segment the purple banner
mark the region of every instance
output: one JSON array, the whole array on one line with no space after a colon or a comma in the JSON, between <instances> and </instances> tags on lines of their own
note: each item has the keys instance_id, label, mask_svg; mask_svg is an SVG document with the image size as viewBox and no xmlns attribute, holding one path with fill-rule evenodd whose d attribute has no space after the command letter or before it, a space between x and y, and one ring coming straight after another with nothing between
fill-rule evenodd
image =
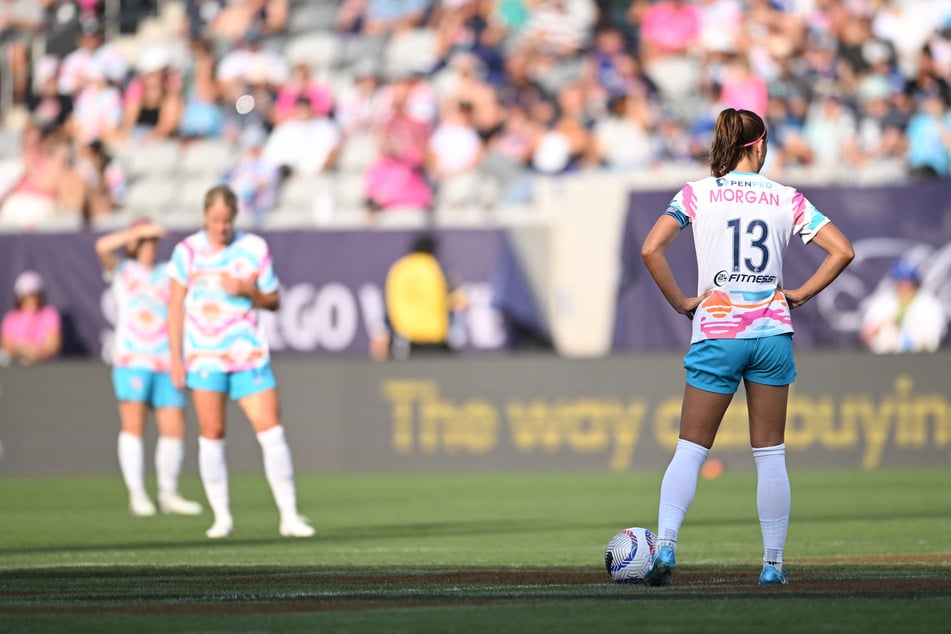
<instances>
[{"instance_id":1,"label":"purple banner","mask_svg":"<svg viewBox=\"0 0 951 634\"><path fill-rule=\"evenodd\" d=\"M903 187L861 188L805 188L801 191L817 208L831 219L853 243L856 253L855 261L828 289L793 313L797 347L857 347L861 311L865 300L887 277L892 264L898 257L910 257L921 263L923 286L935 292L951 314L951 184L947 181L930 181ZM665 210L675 191L632 193L621 246L622 273L618 296L613 343L614 350L647 349L685 349L691 339L689 322L675 313L653 283L640 258L641 244L658 217ZM825 255L822 249L793 238L785 261L784 280L788 287L798 286L813 272ZM696 289L697 277L692 231L688 228L669 250L668 255L675 276L685 291L691 293Z\"/></svg>"},{"instance_id":2,"label":"purple banner","mask_svg":"<svg viewBox=\"0 0 951 634\"><path fill-rule=\"evenodd\" d=\"M368 355L368 328L383 319L383 287L388 266L407 251L414 233L407 231L262 232L269 244L282 286L281 310L266 316L265 322L272 351L277 356L311 355ZM0 314L14 305L13 283L17 274L24 269L36 269L45 279L47 300L62 312L65 356L109 356L115 313L111 293L104 281L94 250L95 233L0 235ZM504 231L498 230L438 230L439 258L449 276L459 280L469 296L469 306L452 331L453 343L464 350L498 350L515 343L513 333L542 328L544 323ZM173 234L161 242L159 258L168 259L174 243L185 234Z\"/></svg>"}]
</instances>

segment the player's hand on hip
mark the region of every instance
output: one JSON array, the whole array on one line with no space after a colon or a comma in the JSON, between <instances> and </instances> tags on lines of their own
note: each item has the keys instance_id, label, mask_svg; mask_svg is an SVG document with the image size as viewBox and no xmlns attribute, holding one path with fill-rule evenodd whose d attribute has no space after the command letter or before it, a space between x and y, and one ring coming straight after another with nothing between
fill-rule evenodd
<instances>
[{"instance_id":1,"label":"player's hand on hip","mask_svg":"<svg viewBox=\"0 0 951 634\"><path fill-rule=\"evenodd\" d=\"M253 278L244 279L236 278L229 275L223 275L221 281L222 287L228 294L232 295L250 297L253 295L254 285Z\"/></svg>"},{"instance_id":2,"label":"player's hand on hip","mask_svg":"<svg viewBox=\"0 0 951 634\"><path fill-rule=\"evenodd\" d=\"M184 366L181 361L173 361L171 366L170 375L173 385L180 390L184 390L186 386L186 374Z\"/></svg>"}]
</instances>

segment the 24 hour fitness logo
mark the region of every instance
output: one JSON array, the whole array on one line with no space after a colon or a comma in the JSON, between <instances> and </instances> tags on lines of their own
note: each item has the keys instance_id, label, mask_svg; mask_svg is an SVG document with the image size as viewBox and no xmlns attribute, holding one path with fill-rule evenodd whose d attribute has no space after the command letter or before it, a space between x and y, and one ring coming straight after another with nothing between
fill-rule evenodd
<instances>
[{"instance_id":1,"label":"24 hour fitness logo","mask_svg":"<svg viewBox=\"0 0 951 634\"><path fill-rule=\"evenodd\" d=\"M722 270L714 276L713 284L718 287L722 287L729 282L740 283L771 284L776 282L776 275L762 275L738 273L729 273L724 270Z\"/></svg>"}]
</instances>

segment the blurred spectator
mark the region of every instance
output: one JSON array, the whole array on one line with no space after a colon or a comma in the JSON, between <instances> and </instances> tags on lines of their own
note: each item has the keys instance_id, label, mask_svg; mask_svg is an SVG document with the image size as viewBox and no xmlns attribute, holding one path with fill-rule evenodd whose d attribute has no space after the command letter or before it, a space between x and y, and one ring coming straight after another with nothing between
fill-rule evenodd
<instances>
[{"instance_id":1,"label":"blurred spectator","mask_svg":"<svg viewBox=\"0 0 951 634\"><path fill-rule=\"evenodd\" d=\"M923 289L919 268L914 263L900 259L892 267L890 281L867 300L862 319L861 337L864 344L874 353L934 352L939 346L946 330L947 316L941 303L931 292Z\"/></svg>"},{"instance_id":2,"label":"blurred spectator","mask_svg":"<svg viewBox=\"0 0 951 634\"><path fill-rule=\"evenodd\" d=\"M184 31L188 38L192 40L211 38L213 34L211 28L215 21L227 4L226 0L187 0L184 15Z\"/></svg>"},{"instance_id":3,"label":"blurred spectator","mask_svg":"<svg viewBox=\"0 0 951 634\"><path fill-rule=\"evenodd\" d=\"M0 223L29 229L40 225L58 213L81 215L85 204L85 187L80 176L70 165L68 139L58 132L44 133L36 126L31 125L24 130L21 153L22 176L0 204Z\"/></svg>"},{"instance_id":4,"label":"blurred spectator","mask_svg":"<svg viewBox=\"0 0 951 634\"><path fill-rule=\"evenodd\" d=\"M874 171L877 177L887 176L889 180L899 180L904 172L905 142L902 117L893 105L891 87L887 79L881 75L869 74L861 80L858 90L858 117L856 134L846 141L846 157L850 166L866 172Z\"/></svg>"},{"instance_id":5,"label":"blurred spectator","mask_svg":"<svg viewBox=\"0 0 951 634\"><path fill-rule=\"evenodd\" d=\"M767 84L764 79L753 73L748 59L743 54L737 54L732 56L723 76L721 90L721 100L722 106L749 110L764 117L767 111Z\"/></svg>"},{"instance_id":6,"label":"blurred spectator","mask_svg":"<svg viewBox=\"0 0 951 634\"><path fill-rule=\"evenodd\" d=\"M339 150L341 135L335 123L329 117L316 114L309 96L302 95L297 98L290 118L275 127L264 145L262 160L279 167L296 176L305 177L314 176L334 165Z\"/></svg>"},{"instance_id":7,"label":"blurred spectator","mask_svg":"<svg viewBox=\"0 0 951 634\"><path fill-rule=\"evenodd\" d=\"M646 169L651 165L652 159L650 147L653 116L650 105L644 94L616 95L609 104L609 115L595 123L594 133L597 143L599 161L611 171L633 171Z\"/></svg>"},{"instance_id":8,"label":"blurred spectator","mask_svg":"<svg viewBox=\"0 0 951 634\"><path fill-rule=\"evenodd\" d=\"M182 70L183 99L184 103L179 135L184 138L211 138L219 136L222 131L224 117L218 100L220 95L219 87L215 77L215 60L209 41L197 38L189 43L191 53L185 66Z\"/></svg>"},{"instance_id":9,"label":"blurred spectator","mask_svg":"<svg viewBox=\"0 0 951 634\"><path fill-rule=\"evenodd\" d=\"M937 72L933 55L930 46L923 47L919 56L915 74L905 82L903 96L907 99L906 103L909 109L913 109L920 98L928 94L937 93L947 103L951 103L951 88L947 79Z\"/></svg>"},{"instance_id":10,"label":"blurred spectator","mask_svg":"<svg viewBox=\"0 0 951 634\"><path fill-rule=\"evenodd\" d=\"M287 63L281 55L264 47L261 34L253 31L245 35L235 48L222 57L216 71L216 78L219 84L226 111L230 116L225 123L226 127L225 134L236 142L245 128L262 125L269 130L273 124L273 106L277 91L288 79L289 71Z\"/></svg>"},{"instance_id":11,"label":"blurred spectator","mask_svg":"<svg viewBox=\"0 0 951 634\"><path fill-rule=\"evenodd\" d=\"M111 144L118 143L123 112L121 95L118 90L109 84L101 64L96 59L84 66L84 75L80 90L75 102L73 136L78 144L88 144L98 140Z\"/></svg>"},{"instance_id":12,"label":"blurred spectator","mask_svg":"<svg viewBox=\"0 0 951 634\"><path fill-rule=\"evenodd\" d=\"M353 68L353 84L338 95L334 115L344 134L348 137L358 133L374 131L384 123L388 110L387 95L382 91L378 66L374 60L363 60Z\"/></svg>"},{"instance_id":13,"label":"blurred spectator","mask_svg":"<svg viewBox=\"0 0 951 634\"><path fill-rule=\"evenodd\" d=\"M242 133L241 144L242 154L235 165L224 175L224 181L235 193L238 199L240 213L251 215L255 225L259 225L275 204L281 179L279 166L265 159L263 153L266 135L260 128L249 128Z\"/></svg>"},{"instance_id":14,"label":"blurred spectator","mask_svg":"<svg viewBox=\"0 0 951 634\"><path fill-rule=\"evenodd\" d=\"M545 56L559 60L574 58L589 43L592 29L597 17L595 3L591 0L538 0L533 3L528 20L521 34L522 40L521 45L529 54Z\"/></svg>"},{"instance_id":15,"label":"blurred spectator","mask_svg":"<svg viewBox=\"0 0 951 634\"><path fill-rule=\"evenodd\" d=\"M211 25L211 36L229 42L233 42L245 37L252 32L265 36L276 34L285 30L288 20L288 0L236 0L228 3L217 12Z\"/></svg>"},{"instance_id":16,"label":"blurred spectator","mask_svg":"<svg viewBox=\"0 0 951 634\"><path fill-rule=\"evenodd\" d=\"M558 98L558 113L553 123L540 139L533 158L533 165L539 172L550 175L576 171L597 161L597 144L590 130L593 122L586 109L585 95L580 84L572 84L564 87Z\"/></svg>"},{"instance_id":17,"label":"blurred spectator","mask_svg":"<svg viewBox=\"0 0 951 634\"><path fill-rule=\"evenodd\" d=\"M426 123L411 115L408 110L412 87L410 82L400 81L391 86L391 114L381 129L379 136L380 155L366 170L364 181L365 196L371 212L401 207L430 208L432 201L432 190L424 171L425 163L425 150L430 131Z\"/></svg>"},{"instance_id":18,"label":"blurred spectator","mask_svg":"<svg viewBox=\"0 0 951 634\"><path fill-rule=\"evenodd\" d=\"M483 158L479 166L480 180L487 191L483 191L480 195L484 204L489 205L496 201L506 204L518 204L527 202L531 196L530 172L529 167L541 130L521 107L514 106L507 109L503 118L502 128L489 139Z\"/></svg>"},{"instance_id":19,"label":"blurred spectator","mask_svg":"<svg viewBox=\"0 0 951 634\"><path fill-rule=\"evenodd\" d=\"M470 53L456 53L449 61L448 68L436 79L436 89L442 99L443 105L453 110L459 107L465 108L472 124L485 139L501 124L501 110L494 88L485 81L485 70L479 58Z\"/></svg>"},{"instance_id":20,"label":"blurred spectator","mask_svg":"<svg viewBox=\"0 0 951 634\"><path fill-rule=\"evenodd\" d=\"M334 99L330 86L314 78L310 63L307 59L299 59L293 61L290 78L278 90L274 107L274 123L280 123L290 118L293 113L297 99L302 96L309 99L314 113L319 116L330 116L333 110Z\"/></svg>"},{"instance_id":21,"label":"blurred spectator","mask_svg":"<svg viewBox=\"0 0 951 634\"><path fill-rule=\"evenodd\" d=\"M390 268L386 276L385 291L386 310L389 332L372 333L371 342L371 354L377 359L391 358L401 360L420 355L449 353L450 316L455 308L460 308L465 303L461 296L453 297L444 272L437 258L438 243L432 234L420 234L414 238L408 254L397 260Z\"/></svg>"},{"instance_id":22,"label":"blurred spectator","mask_svg":"<svg viewBox=\"0 0 951 634\"><path fill-rule=\"evenodd\" d=\"M82 15L80 9L74 0L40 0L39 4L43 7L44 17L43 29L45 44L45 54L62 59L75 50L82 31L81 19Z\"/></svg>"},{"instance_id":23,"label":"blurred spectator","mask_svg":"<svg viewBox=\"0 0 951 634\"><path fill-rule=\"evenodd\" d=\"M124 112L120 138L127 141L143 141L148 142L166 139L177 135L181 124L184 105L182 91L182 78L172 67L171 56L167 47L163 45L153 45L144 51L136 67L138 75L132 79L125 91L124 98Z\"/></svg>"},{"instance_id":24,"label":"blurred spectator","mask_svg":"<svg viewBox=\"0 0 951 634\"><path fill-rule=\"evenodd\" d=\"M908 165L913 175L926 178L935 177L947 178L949 174L949 154L951 154L951 111L949 111L948 104L936 88L919 95L917 108L907 127L908 149Z\"/></svg>"},{"instance_id":25,"label":"blurred spectator","mask_svg":"<svg viewBox=\"0 0 951 634\"><path fill-rule=\"evenodd\" d=\"M58 60L54 57L47 56L40 59L36 64L34 70L34 80L37 90L27 99L27 107L31 115L32 120L42 131L55 131L62 130L69 133L66 125L70 122L73 108L73 100L70 96L59 92L57 75L59 66Z\"/></svg>"},{"instance_id":26,"label":"blurred spectator","mask_svg":"<svg viewBox=\"0 0 951 634\"><path fill-rule=\"evenodd\" d=\"M10 77L3 76L3 82L12 80L11 93L15 102L20 103L26 98L29 87L29 60L33 36L42 30L44 19L42 7L34 0L0 0L0 45L3 51L5 67L4 71L9 69Z\"/></svg>"},{"instance_id":27,"label":"blurred spectator","mask_svg":"<svg viewBox=\"0 0 951 634\"><path fill-rule=\"evenodd\" d=\"M645 64L650 64L659 58L688 55L698 43L701 30L701 11L693 4L684 0L661 0L652 3L644 12L640 28L641 42L641 58Z\"/></svg>"},{"instance_id":28,"label":"blurred spectator","mask_svg":"<svg viewBox=\"0 0 951 634\"><path fill-rule=\"evenodd\" d=\"M337 29L343 33L362 34L372 37L382 37L410 30L422 25L431 7L431 0L342 0L337 13Z\"/></svg>"},{"instance_id":29,"label":"blurred spectator","mask_svg":"<svg viewBox=\"0 0 951 634\"><path fill-rule=\"evenodd\" d=\"M126 176L119 162L114 159L101 141L95 141L87 145L79 147L76 170L85 185L86 195L86 202L84 213L87 222L109 215L122 205L126 184Z\"/></svg>"},{"instance_id":30,"label":"blurred spectator","mask_svg":"<svg viewBox=\"0 0 951 634\"><path fill-rule=\"evenodd\" d=\"M78 48L64 57L60 68L59 87L61 92L75 97L81 91L90 73L89 67L95 67L95 73L102 82L119 86L126 78L127 66L124 56L115 45L105 43L102 25L97 19L82 20Z\"/></svg>"},{"instance_id":31,"label":"blurred spectator","mask_svg":"<svg viewBox=\"0 0 951 634\"><path fill-rule=\"evenodd\" d=\"M428 166L430 175L435 180L441 204L449 208L456 209L467 207L474 202L476 190L476 169L482 157L483 151L482 143L477 130L473 123L472 106L467 102L452 101L446 104L442 110L442 118L430 137L428 143Z\"/></svg>"},{"instance_id":32,"label":"blurred spectator","mask_svg":"<svg viewBox=\"0 0 951 634\"><path fill-rule=\"evenodd\" d=\"M845 162L845 143L855 135L855 119L844 103L837 89L832 86L817 86L819 95L818 100L811 106L804 125L803 135L809 145L811 156L811 163L830 174L837 174Z\"/></svg>"},{"instance_id":33,"label":"blurred spectator","mask_svg":"<svg viewBox=\"0 0 951 634\"><path fill-rule=\"evenodd\" d=\"M62 343L60 315L56 309L46 303L43 278L37 272L28 270L20 273L14 283L15 307L5 315L0 326L2 342L2 353L5 361L12 361L22 365L26 365L50 359L59 353Z\"/></svg>"}]
</instances>

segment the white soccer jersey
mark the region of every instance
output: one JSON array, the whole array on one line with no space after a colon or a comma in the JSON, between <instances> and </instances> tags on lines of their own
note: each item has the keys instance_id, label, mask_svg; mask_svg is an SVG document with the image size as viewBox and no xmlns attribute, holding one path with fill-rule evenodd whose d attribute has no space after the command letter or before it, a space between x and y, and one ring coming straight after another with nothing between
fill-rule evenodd
<instances>
[{"instance_id":1,"label":"white soccer jersey","mask_svg":"<svg viewBox=\"0 0 951 634\"><path fill-rule=\"evenodd\" d=\"M689 223L693 226L698 272L698 295L711 291L695 312L691 343L709 339L748 339L793 332L789 308L782 291L783 258L790 239L795 233L807 244L829 220L795 189L775 182L759 174L734 171L722 177L711 177L689 183L675 195L665 212L678 221L683 230Z\"/></svg>"}]
</instances>

